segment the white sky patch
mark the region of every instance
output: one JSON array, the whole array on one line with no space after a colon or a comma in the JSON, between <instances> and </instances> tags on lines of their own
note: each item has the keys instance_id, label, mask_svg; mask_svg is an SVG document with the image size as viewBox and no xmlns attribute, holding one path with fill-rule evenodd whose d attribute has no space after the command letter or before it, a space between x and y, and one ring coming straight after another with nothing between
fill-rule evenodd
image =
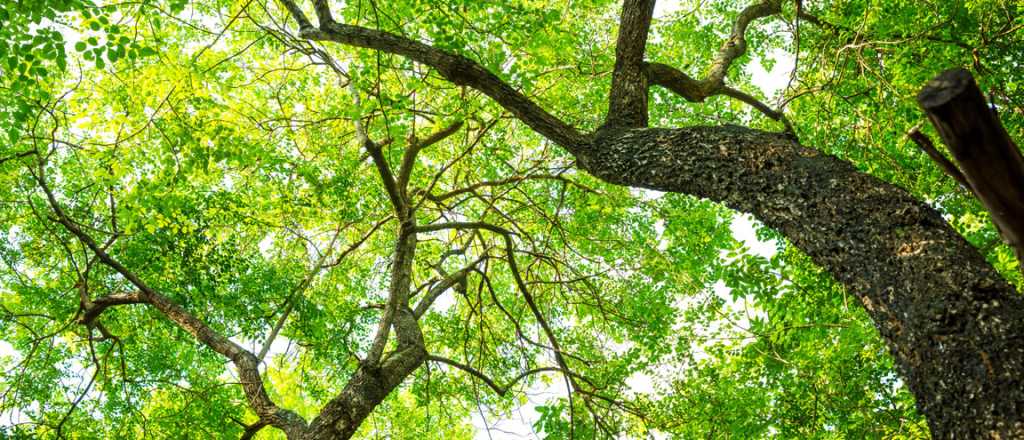
<instances>
[{"instance_id":1,"label":"white sky patch","mask_svg":"<svg viewBox=\"0 0 1024 440\"><path fill-rule=\"evenodd\" d=\"M626 379L625 383L629 388L629 392L635 395L638 394L651 394L654 390L654 385L653 378L648 374L639 370Z\"/></svg>"},{"instance_id":2,"label":"white sky patch","mask_svg":"<svg viewBox=\"0 0 1024 440\"><path fill-rule=\"evenodd\" d=\"M752 83L760 89L767 97L774 98L786 87L789 82L791 73L795 67L795 58L788 52L782 49L773 49L767 57L775 61L770 71L766 70L760 59L750 63L745 67L747 71L752 77Z\"/></svg>"},{"instance_id":3,"label":"white sky patch","mask_svg":"<svg viewBox=\"0 0 1024 440\"><path fill-rule=\"evenodd\" d=\"M19 354L10 343L0 340L0 358L6 358L10 357L16 360L19 358Z\"/></svg>"},{"instance_id":4,"label":"white sky patch","mask_svg":"<svg viewBox=\"0 0 1024 440\"><path fill-rule=\"evenodd\" d=\"M670 15L682 9L682 5L681 5L679 0L665 0L661 1L656 1L655 6L653 17L657 19Z\"/></svg>"},{"instance_id":5,"label":"white sky patch","mask_svg":"<svg viewBox=\"0 0 1024 440\"><path fill-rule=\"evenodd\" d=\"M775 255L778 244L776 241L762 241L757 238L756 233L755 221L752 216L745 214L737 214L733 219L730 225L730 229L734 238L741 242L748 248L751 253L761 256L765 258L770 258Z\"/></svg>"},{"instance_id":6,"label":"white sky patch","mask_svg":"<svg viewBox=\"0 0 1024 440\"><path fill-rule=\"evenodd\" d=\"M272 234L268 234L259 242L258 247L260 252L263 257L268 259L271 258L272 254L271 252L273 248L274 238Z\"/></svg>"},{"instance_id":7,"label":"white sky patch","mask_svg":"<svg viewBox=\"0 0 1024 440\"><path fill-rule=\"evenodd\" d=\"M433 303L430 308L432 310L439 313L447 313L457 302L452 289L447 289Z\"/></svg>"}]
</instances>

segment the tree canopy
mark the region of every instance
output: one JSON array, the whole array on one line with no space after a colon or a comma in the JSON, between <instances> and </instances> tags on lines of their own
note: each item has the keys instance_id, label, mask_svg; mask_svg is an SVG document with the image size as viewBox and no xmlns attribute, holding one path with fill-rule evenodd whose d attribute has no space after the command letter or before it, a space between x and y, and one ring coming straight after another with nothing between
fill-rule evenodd
<instances>
[{"instance_id":1,"label":"tree canopy","mask_svg":"<svg viewBox=\"0 0 1024 440\"><path fill-rule=\"evenodd\" d=\"M1024 11L1015 0L662 0L360 1L246 0L0 1L0 372L0 438L503 438L509 428L540 438L919 438L1024 433L1021 369L1021 266L980 203L907 138L906 133L926 120L913 98L929 79L952 66L971 69L1012 138L1024 140Z\"/></svg>"}]
</instances>

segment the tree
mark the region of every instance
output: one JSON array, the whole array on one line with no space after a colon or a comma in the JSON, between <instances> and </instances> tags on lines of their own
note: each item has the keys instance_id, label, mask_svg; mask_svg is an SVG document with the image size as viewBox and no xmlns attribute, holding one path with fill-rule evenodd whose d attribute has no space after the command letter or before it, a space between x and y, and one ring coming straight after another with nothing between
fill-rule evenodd
<instances>
[{"instance_id":1,"label":"tree","mask_svg":"<svg viewBox=\"0 0 1024 440\"><path fill-rule=\"evenodd\" d=\"M654 0L492 4L473 2L279 2L146 2L99 8L90 4L59 5L48 19L25 17L18 35L59 26L78 29L85 44L73 46L97 67L53 78L7 81L0 105L14 115L4 153L3 324L11 350L2 403L14 435L106 437L195 435L340 439L369 434L469 436L461 427L478 405L508 410L523 393L555 379L565 395L541 404L535 428L552 438L674 433L678 436L921 436L920 416L937 438L1014 438L1023 436L1024 303L1010 281L1021 283L1011 248L1000 244L980 205L908 146L901 133L923 117L907 92L950 65L972 65L992 93L1012 137L1020 138L1019 6L998 0L926 5L895 2L707 1L654 21ZM776 109L753 89L741 66L784 45L791 48L797 65ZM729 237L730 210L752 214L780 244L770 259L750 252ZM637 395L626 382L666 364L682 369L666 375L664 395ZM7 57L26 79L37 69L30 48ZM731 289L733 305L713 293L719 279ZM737 314L738 301L751 302L754 315Z\"/></svg>"}]
</instances>

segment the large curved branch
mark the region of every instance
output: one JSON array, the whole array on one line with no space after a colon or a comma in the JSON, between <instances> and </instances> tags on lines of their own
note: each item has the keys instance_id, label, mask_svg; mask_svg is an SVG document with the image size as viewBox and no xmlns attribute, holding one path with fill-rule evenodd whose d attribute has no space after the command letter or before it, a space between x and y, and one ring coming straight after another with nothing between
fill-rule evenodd
<instances>
[{"instance_id":1,"label":"large curved branch","mask_svg":"<svg viewBox=\"0 0 1024 440\"><path fill-rule=\"evenodd\" d=\"M606 135L587 155L578 157L581 167L609 183L694 195L720 202L732 208L749 213L781 233L858 297L878 328L936 438L1021 438L1024 434L1024 388L1020 374L1024 369L1024 299L932 208L901 189L857 170L852 164L803 146L784 136L733 126L676 129L636 129Z\"/></svg>"},{"instance_id":2,"label":"large curved branch","mask_svg":"<svg viewBox=\"0 0 1024 440\"><path fill-rule=\"evenodd\" d=\"M702 82L705 88L709 90L724 86L724 81L729 69L734 61L746 52L747 45L746 34L747 29L754 20L781 13L782 0L763 0L742 10L734 23L732 31L729 37L720 49L718 54L709 68L707 76Z\"/></svg>"},{"instance_id":3,"label":"large curved branch","mask_svg":"<svg viewBox=\"0 0 1024 440\"><path fill-rule=\"evenodd\" d=\"M298 24L301 37L317 41L331 41L347 45L377 50L402 56L433 68L443 77L454 84L469 86L485 94L535 131L571 151L576 151L585 141L585 137L577 130L551 114L478 63L463 56L456 54L388 32L339 23L320 15L320 27L314 28L292 0L279 0L291 14Z\"/></svg>"},{"instance_id":4,"label":"large curved branch","mask_svg":"<svg viewBox=\"0 0 1024 440\"><path fill-rule=\"evenodd\" d=\"M695 79L675 68L661 63L644 62L644 69L649 81L649 85L657 85L670 90L690 102L702 102L709 97L719 95L724 95L738 100L754 108L766 116L783 124L788 132L793 132L793 126L781 111L775 110L760 101L751 95L723 84L716 87L709 88L706 83Z\"/></svg>"}]
</instances>

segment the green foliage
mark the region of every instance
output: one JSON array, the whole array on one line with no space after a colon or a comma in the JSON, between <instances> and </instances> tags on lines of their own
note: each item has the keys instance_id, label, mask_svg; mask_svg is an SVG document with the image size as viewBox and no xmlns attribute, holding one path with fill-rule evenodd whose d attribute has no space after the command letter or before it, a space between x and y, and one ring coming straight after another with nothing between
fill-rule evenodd
<instances>
[{"instance_id":1,"label":"green foliage","mask_svg":"<svg viewBox=\"0 0 1024 440\"><path fill-rule=\"evenodd\" d=\"M413 275L414 289L460 269L481 255L490 255L420 321L429 353L464 362L509 390L503 396L470 374L441 362L428 362L396 389L358 430L362 438L474 438L474 420L511 419L524 407L537 416L521 423L547 439L663 435L671 438L927 438L927 429L874 327L853 296L772 231L758 227L756 249L736 239L734 212L706 201L607 185L573 168L572 159L476 92L454 86L406 58L336 45L323 46L345 73L341 76L286 31L287 16L275 2L220 0L96 4L75 0L0 1L0 238L0 372L0 438L237 438L255 420L229 363L149 306L123 304L104 311L93 327L80 324L82 291L92 299L135 290L129 282L101 263L56 222L36 177L44 175L66 213L139 277L219 332L257 353L285 309L292 310L262 368L271 398L309 420L342 389L372 341L386 293L397 226L381 178L354 135L357 118L396 170L411 141L463 120L461 131L421 152L409 184L419 225L452 221L485 221L515 231L516 262L569 358L568 362L596 396L567 395L564 376L551 371L519 378L526 370L554 366L550 350L504 259L505 243L491 232L443 231L420 235ZM728 83L768 102L781 97L803 143L837 155L933 204L1013 282L1022 285L1016 262L980 207L902 136L922 118L912 99L924 81L946 67L971 65L994 97L1012 137L1024 140L1024 58L1019 5L1000 0L926 1L830 0L803 4L832 27L798 23L789 1L781 17L757 22L748 35L750 50L731 70ZM586 130L599 126L605 112L619 2L606 0L498 2L404 0L385 2L334 2L338 20L408 36L472 58L564 119ZM655 21L648 57L700 77L745 1L693 0ZM698 105L658 89L652 91L651 122L661 127L730 122L777 130L778 124L721 95ZM770 66L777 51L800 54L793 81L775 97L756 90L749 66ZM440 202L429 197L470 188ZM284 438L268 427L257 438Z\"/></svg>"}]
</instances>

